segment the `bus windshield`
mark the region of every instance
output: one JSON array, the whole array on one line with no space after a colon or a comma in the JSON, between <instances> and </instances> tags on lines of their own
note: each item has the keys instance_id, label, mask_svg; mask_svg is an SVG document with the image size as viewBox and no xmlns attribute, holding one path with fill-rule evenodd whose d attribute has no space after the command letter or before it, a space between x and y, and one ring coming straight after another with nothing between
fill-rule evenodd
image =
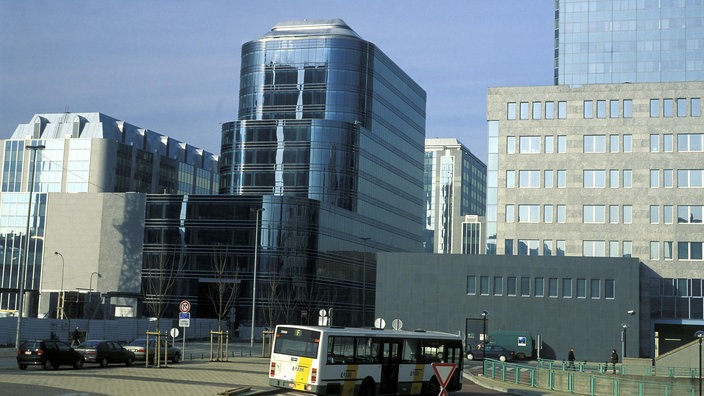
<instances>
[{"instance_id":1,"label":"bus windshield","mask_svg":"<svg viewBox=\"0 0 704 396\"><path fill-rule=\"evenodd\" d=\"M320 341L320 332L311 330L285 327L277 327L276 339L274 346L274 353L313 358L317 358Z\"/></svg>"}]
</instances>

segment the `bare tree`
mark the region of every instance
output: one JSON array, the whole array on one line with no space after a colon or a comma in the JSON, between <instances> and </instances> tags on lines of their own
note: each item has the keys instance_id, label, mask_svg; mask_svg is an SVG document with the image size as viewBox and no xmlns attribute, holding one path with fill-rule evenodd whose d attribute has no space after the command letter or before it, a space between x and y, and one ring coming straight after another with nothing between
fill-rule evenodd
<instances>
[{"instance_id":1,"label":"bare tree","mask_svg":"<svg viewBox=\"0 0 704 396\"><path fill-rule=\"evenodd\" d=\"M229 316L239 292L239 271L236 261L229 255L229 247L223 247L219 246L214 248L211 262L213 280L209 284L206 292L218 321L218 332L222 331L222 324Z\"/></svg>"},{"instance_id":2,"label":"bare tree","mask_svg":"<svg viewBox=\"0 0 704 396\"><path fill-rule=\"evenodd\" d=\"M182 255L177 261L174 254L162 252L157 255L148 255L145 265L143 276L143 292L146 305L150 312L156 319L156 331L160 331L160 320L164 314L166 307L167 298L170 294L178 276L185 264Z\"/></svg>"}]
</instances>

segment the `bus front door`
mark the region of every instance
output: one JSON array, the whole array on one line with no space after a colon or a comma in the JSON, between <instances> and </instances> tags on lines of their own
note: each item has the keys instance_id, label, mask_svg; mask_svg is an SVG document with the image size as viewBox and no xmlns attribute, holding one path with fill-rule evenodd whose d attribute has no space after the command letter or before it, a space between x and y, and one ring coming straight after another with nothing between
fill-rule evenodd
<instances>
[{"instance_id":1,"label":"bus front door","mask_svg":"<svg viewBox=\"0 0 704 396\"><path fill-rule=\"evenodd\" d=\"M396 394L398 390L399 366L401 360L401 356L400 356L402 349L400 341L382 342L382 361L380 387L380 394Z\"/></svg>"}]
</instances>

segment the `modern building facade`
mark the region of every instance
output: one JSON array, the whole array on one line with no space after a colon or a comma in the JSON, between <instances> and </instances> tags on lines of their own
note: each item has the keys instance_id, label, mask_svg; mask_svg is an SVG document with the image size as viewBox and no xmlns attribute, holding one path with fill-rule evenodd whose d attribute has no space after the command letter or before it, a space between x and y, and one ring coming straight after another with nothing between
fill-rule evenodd
<instances>
[{"instance_id":1,"label":"modern building facade","mask_svg":"<svg viewBox=\"0 0 704 396\"><path fill-rule=\"evenodd\" d=\"M425 208L424 252L436 253L476 254L483 253L481 239L481 223L477 221L467 221L466 215L484 216L486 205L486 165L480 160L465 146L454 138L437 138L425 140L424 192Z\"/></svg>"},{"instance_id":2,"label":"modern building facade","mask_svg":"<svg viewBox=\"0 0 704 396\"><path fill-rule=\"evenodd\" d=\"M489 88L487 111L489 138L488 162L487 249L490 254L533 256L636 257L643 261L641 292L641 352L655 351L655 337L689 340L697 327L704 325L704 297L702 293L704 232L702 213L704 209L704 124L702 120L704 82L608 85Z\"/></svg>"},{"instance_id":3,"label":"modern building facade","mask_svg":"<svg viewBox=\"0 0 704 396\"><path fill-rule=\"evenodd\" d=\"M555 60L554 77L555 85L571 85L621 83L704 81L704 9L704 2L697 0L662 1L658 0L619 1L609 0L555 0Z\"/></svg>"},{"instance_id":4,"label":"modern building facade","mask_svg":"<svg viewBox=\"0 0 704 396\"><path fill-rule=\"evenodd\" d=\"M3 140L0 149L1 170L0 221L2 292L0 296L0 309L17 310L18 278L21 263L26 264L25 289L28 294L24 312L28 315L57 315L57 303L68 312L70 304L59 303L58 295L66 296L69 290L74 302L82 302L73 308L81 310L89 291L98 289L108 291L126 290L135 294L134 284L106 277L113 272L111 264L128 272L138 270L141 262L141 237L135 239L135 230L141 236L144 203L144 193L140 202L126 192L154 193L211 194L218 190L218 158L211 153L100 113L35 114L29 123L19 125L10 139ZM27 226L31 240L27 244Z\"/></svg>"},{"instance_id":5,"label":"modern building facade","mask_svg":"<svg viewBox=\"0 0 704 396\"><path fill-rule=\"evenodd\" d=\"M174 196L148 198L146 222L145 266L158 265L165 260L183 260L194 271L174 285L180 296L191 296L199 312L206 312L204 292L213 281L205 275L215 252L237 262L237 276L230 274L231 281L239 286L233 313L239 323L250 323L256 329L283 320L316 324L319 309L332 309L333 323L345 325L369 325L373 322L375 285L373 251L421 251L422 229L423 156L425 133L425 91L375 45L363 39L341 20L281 22L265 35L242 46L238 121L223 124L220 170L220 197ZM145 288L162 271L158 269L144 277Z\"/></svg>"}]
</instances>

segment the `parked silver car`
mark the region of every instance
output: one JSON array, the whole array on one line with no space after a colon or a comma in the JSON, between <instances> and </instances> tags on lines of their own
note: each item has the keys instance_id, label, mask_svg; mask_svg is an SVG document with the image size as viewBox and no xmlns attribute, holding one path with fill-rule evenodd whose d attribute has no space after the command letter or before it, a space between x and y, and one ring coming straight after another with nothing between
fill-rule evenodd
<instances>
[{"instance_id":1,"label":"parked silver car","mask_svg":"<svg viewBox=\"0 0 704 396\"><path fill-rule=\"evenodd\" d=\"M147 352L147 343L145 338L139 338L134 340L123 348L128 349L126 350L133 352L135 356L135 360L145 360ZM173 363L178 363L181 358L181 351L177 348L169 346L167 341L163 341L162 344L161 353L163 353L165 347L167 350L167 359ZM153 364L156 351L156 339L150 338L148 351L149 362ZM163 361L163 354L160 358L160 361Z\"/></svg>"}]
</instances>

